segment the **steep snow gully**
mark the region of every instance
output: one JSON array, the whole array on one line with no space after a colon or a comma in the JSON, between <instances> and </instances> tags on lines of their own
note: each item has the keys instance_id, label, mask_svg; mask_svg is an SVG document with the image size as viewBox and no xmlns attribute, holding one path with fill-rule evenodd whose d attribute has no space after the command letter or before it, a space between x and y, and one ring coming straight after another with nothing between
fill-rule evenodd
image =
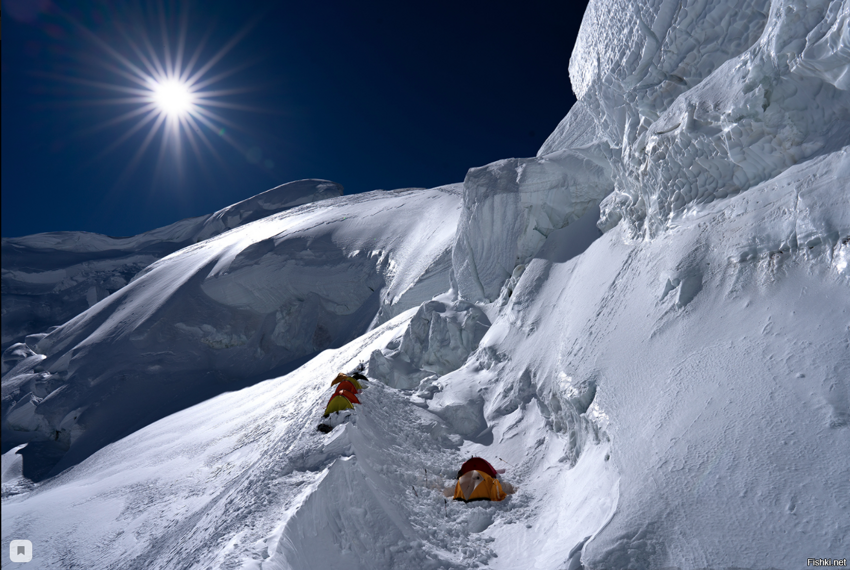
<instances>
[{"instance_id":1,"label":"steep snow gully","mask_svg":"<svg viewBox=\"0 0 850 570\"><path fill-rule=\"evenodd\" d=\"M850 0L648 0L591 0L570 63L570 77L579 100L533 158L510 158L470 170L462 185L324 198L338 186L323 180L292 183L304 201L294 207L231 206L222 227L152 231L181 247L152 263L141 235L100 265L81 265L81 252L112 251L105 236L33 236L3 243L3 306L17 307L18 329L3 329L2 567L17 567L5 555L12 539L32 540L35 568L350 568L639 569L804 568L809 558L846 560L850 546L850 354ZM488 458L519 491L502 502L452 503L440 493L471 454ZM370 380L355 411L326 435L318 431L332 378L363 363ZM50 290L46 318L55 318L61 291L95 287L91 306L53 329L38 330L37 298ZM131 278L129 262L146 266ZM7 266L7 247L20 254Z\"/></svg>"}]
</instances>

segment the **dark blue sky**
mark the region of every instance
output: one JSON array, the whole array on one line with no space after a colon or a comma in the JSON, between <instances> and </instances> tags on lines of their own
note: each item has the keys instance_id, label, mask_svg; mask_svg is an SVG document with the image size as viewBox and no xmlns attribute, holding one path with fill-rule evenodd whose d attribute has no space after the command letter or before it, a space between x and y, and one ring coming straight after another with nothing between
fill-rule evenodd
<instances>
[{"instance_id":1,"label":"dark blue sky","mask_svg":"<svg viewBox=\"0 0 850 570\"><path fill-rule=\"evenodd\" d=\"M11 0L3 2L2 97L2 236L9 237L56 230L83 230L118 236L137 234L187 217L209 213L284 182L313 176L342 183L347 194L379 189L435 185L462 181L467 169L510 156L532 156L574 102L568 79L568 63L585 4L530 0L519 2L273 2L254 0L196 2L189 6L184 62L209 33L198 60L198 68L246 26L254 26L204 77L231 72L209 88L235 91L215 99L240 108L209 107L228 123L212 121L197 131L198 157L185 142L182 157L157 134L132 171L128 169L155 121L125 137L144 114L116 124L108 122L141 107L139 103L110 103L127 95L110 87L132 87L132 82L121 75L123 66L107 49L142 67L132 48L148 38L159 58L164 58L163 36L167 37L174 56L184 3ZM123 144L104 154L123 135Z\"/></svg>"}]
</instances>

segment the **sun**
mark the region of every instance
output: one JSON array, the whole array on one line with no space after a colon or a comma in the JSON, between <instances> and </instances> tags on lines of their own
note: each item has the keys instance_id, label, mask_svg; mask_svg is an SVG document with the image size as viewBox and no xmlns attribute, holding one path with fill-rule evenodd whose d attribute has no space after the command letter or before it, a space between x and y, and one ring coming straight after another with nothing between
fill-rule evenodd
<instances>
[{"instance_id":1,"label":"sun","mask_svg":"<svg viewBox=\"0 0 850 570\"><path fill-rule=\"evenodd\" d=\"M89 68L81 65L82 74L46 74L46 76L90 89L78 102L82 105L100 104L127 109L101 122L87 126L80 134L90 134L107 129L112 129L116 136L104 150L89 160L95 163L125 144L135 144L136 149L114 186L120 189L128 182L152 146L160 146L152 178L157 179L166 160L174 164L180 177L187 162L184 149L191 149L199 164L223 165L227 162L218 152L220 140L244 156L248 150L232 133L245 131L241 124L226 117L227 111L263 112L258 108L231 99L259 88L248 85L222 88L234 75L254 64L252 59L222 69L224 58L262 19L262 14L257 15L244 25L227 42L209 42L213 30L212 25L193 47L189 47L189 2L176 5L174 10L160 3L151 3L151 12L140 12L138 7L110 13L111 30L120 34L120 41L107 41L72 16L57 9L96 49L84 58ZM123 20L135 23L131 28ZM209 175L206 165L201 171Z\"/></svg>"},{"instance_id":2,"label":"sun","mask_svg":"<svg viewBox=\"0 0 850 570\"><path fill-rule=\"evenodd\" d=\"M152 100L162 112L171 117L175 117L184 116L192 112L194 105L194 97L187 84L176 79L168 79L163 81L159 81L153 80L151 88L152 94Z\"/></svg>"}]
</instances>

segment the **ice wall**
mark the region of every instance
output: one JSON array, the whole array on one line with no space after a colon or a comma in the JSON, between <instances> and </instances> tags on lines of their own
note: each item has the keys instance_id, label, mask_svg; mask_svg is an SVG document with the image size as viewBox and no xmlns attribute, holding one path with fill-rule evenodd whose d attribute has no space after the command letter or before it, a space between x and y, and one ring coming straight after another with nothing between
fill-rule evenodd
<instances>
[{"instance_id":1,"label":"ice wall","mask_svg":"<svg viewBox=\"0 0 850 570\"><path fill-rule=\"evenodd\" d=\"M459 368L477 346L491 324L481 309L470 303L462 301L447 304L439 300L433 300L421 305L400 337L392 340L383 350L374 350L370 357L368 368L372 376L395 388L406 389L416 388L427 376L441 376Z\"/></svg>"},{"instance_id":2,"label":"ice wall","mask_svg":"<svg viewBox=\"0 0 850 570\"><path fill-rule=\"evenodd\" d=\"M590 208L596 205L611 190L610 165L594 151L559 150L541 157L503 160L478 168L470 169L464 181L463 208L452 252L452 259L455 287L461 297L477 301L497 299L503 284L519 265L526 263L539 249L549 234L576 221Z\"/></svg>"},{"instance_id":3,"label":"ice wall","mask_svg":"<svg viewBox=\"0 0 850 570\"><path fill-rule=\"evenodd\" d=\"M590 2L570 63L571 80L579 100L532 159L508 159L470 170L465 181L464 208L452 258L457 292L469 300L493 300L515 268L528 262L551 231L572 224L588 207L602 201L599 227L606 232L623 220L631 237L654 236L670 226L674 217L716 200L732 196L775 176L795 164L838 150L850 142L850 98L848 94L850 57L847 2L745 2L599 1Z\"/></svg>"},{"instance_id":4,"label":"ice wall","mask_svg":"<svg viewBox=\"0 0 850 570\"><path fill-rule=\"evenodd\" d=\"M571 79L578 99L598 118L598 125L610 147L616 189L603 203L600 227L607 230L624 219L632 235L655 235L669 225L674 215L738 193L775 176L792 165L835 150L850 142L850 102L847 73L849 63L847 2L657 2L634 4L627 2L593 1L589 5L570 64Z\"/></svg>"},{"instance_id":5,"label":"ice wall","mask_svg":"<svg viewBox=\"0 0 850 570\"><path fill-rule=\"evenodd\" d=\"M607 496L617 505L605 523L578 531L568 523L561 531L576 555L540 567L617 568L786 567L814 544L839 559L848 545L847 461L828 454L848 445L848 249L850 242L850 5L847 1L635 2L591 1L569 67L578 102L532 159L510 159L470 171L464 186L464 208L453 255L458 295L501 308L480 347L458 371L424 381L419 391L429 408L478 449L499 450L507 443L496 435L505 424L519 425L535 406L547 420L548 436L580 442L588 426L611 438L611 457L619 472L618 487ZM599 228L609 233L577 258L552 260L563 229L549 230L541 242L530 239L534 208L565 203L562 212L581 212L568 201L578 176L595 174L600 202ZM552 159L547 174L550 195L536 197L519 183L522 168L560 154L584 159L565 168ZM582 384L594 387L591 407L572 404L570 398ZM557 461L572 464L583 449L578 443ZM575 218L562 214L550 228L575 225Z\"/></svg>"}]
</instances>

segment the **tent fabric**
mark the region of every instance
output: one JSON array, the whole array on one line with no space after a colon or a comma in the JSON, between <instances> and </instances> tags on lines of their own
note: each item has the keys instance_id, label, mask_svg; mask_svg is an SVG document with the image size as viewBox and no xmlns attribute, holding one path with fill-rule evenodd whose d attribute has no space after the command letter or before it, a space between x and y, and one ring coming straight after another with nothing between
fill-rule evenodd
<instances>
[{"instance_id":1,"label":"tent fabric","mask_svg":"<svg viewBox=\"0 0 850 570\"><path fill-rule=\"evenodd\" d=\"M350 375L354 379L368 381L368 378L364 375L358 372L356 372Z\"/></svg>"},{"instance_id":2,"label":"tent fabric","mask_svg":"<svg viewBox=\"0 0 850 570\"><path fill-rule=\"evenodd\" d=\"M349 400L353 404L360 404L359 400L351 391L338 389L331 398L331 402L336 396L342 396Z\"/></svg>"},{"instance_id":3,"label":"tent fabric","mask_svg":"<svg viewBox=\"0 0 850 570\"><path fill-rule=\"evenodd\" d=\"M355 394L358 393L358 389L351 382L346 380L336 385L336 391L345 390Z\"/></svg>"},{"instance_id":4,"label":"tent fabric","mask_svg":"<svg viewBox=\"0 0 850 570\"><path fill-rule=\"evenodd\" d=\"M481 500L498 501L504 500L507 496L498 480L483 472L476 470L471 470L461 476L456 484L453 499L468 502Z\"/></svg>"},{"instance_id":5,"label":"tent fabric","mask_svg":"<svg viewBox=\"0 0 850 570\"><path fill-rule=\"evenodd\" d=\"M458 478L459 478L469 471L476 470L486 474L494 478L498 477L498 474L495 468L488 462L482 458L478 457L473 457L464 463L458 473Z\"/></svg>"},{"instance_id":6,"label":"tent fabric","mask_svg":"<svg viewBox=\"0 0 850 570\"><path fill-rule=\"evenodd\" d=\"M342 373L339 373L332 382L331 385L335 385L341 382L346 381L350 381L355 380L349 376Z\"/></svg>"},{"instance_id":7,"label":"tent fabric","mask_svg":"<svg viewBox=\"0 0 850 570\"><path fill-rule=\"evenodd\" d=\"M362 386L356 379L341 373L332 381L331 386L347 381L353 384L357 390L361 390Z\"/></svg>"},{"instance_id":8,"label":"tent fabric","mask_svg":"<svg viewBox=\"0 0 850 570\"><path fill-rule=\"evenodd\" d=\"M340 411L347 409L353 409L354 407L352 403L345 396L339 395L334 395L331 399L326 408L324 415L326 417L332 413Z\"/></svg>"}]
</instances>

